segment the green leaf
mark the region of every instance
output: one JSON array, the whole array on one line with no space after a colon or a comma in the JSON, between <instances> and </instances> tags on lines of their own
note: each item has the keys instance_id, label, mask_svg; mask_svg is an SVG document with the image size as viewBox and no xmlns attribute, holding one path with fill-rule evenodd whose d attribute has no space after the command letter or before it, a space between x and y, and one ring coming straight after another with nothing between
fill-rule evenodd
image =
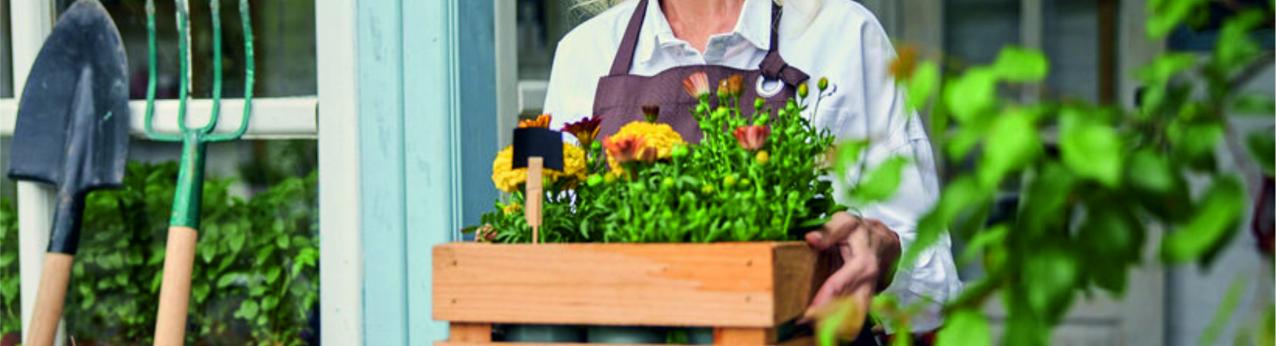
<instances>
[{"instance_id":1,"label":"green leaf","mask_svg":"<svg viewBox=\"0 0 1276 346\"><path fill-rule=\"evenodd\" d=\"M242 248L246 241L246 234L242 231L236 231L229 236L229 246L232 253L238 253Z\"/></svg>"},{"instance_id":2,"label":"green leaf","mask_svg":"<svg viewBox=\"0 0 1276 346\"><path fill-rule=\"evenodd\" d=\"M834 171L841 177L846 177L853 167L858 166L862 156L869 146L869 142L864 139L853 139L839 143L835 150L836 155L833 164Z\"/></svg>"},{"instance_id":3,"label":"green leaf","mask_svg":"<svg viewBox=\"0 0 1276 346\"><path fill-rule=\"evenodd\" d=\"M916 237L912 243L903 253L899 261L899 267L906 268L911 267L913 262L921 252L932 245L941 238L947 228L949 223L966 208L984 205L991 202L991 193L983 188L972 178L968 176L961 176L947 185L944 189L936 206L919 220Z\"/></svg>"},{"instance_id":4,"label":"green leaf","mask_svg":"<svg viewBox=\"0 0 1276 346\"><path fill-rule=\"evenodd\" d=\"M967 264L973 261L986 249L992 247L1004 247L1004 242L1010 227L1004 224L998 224L975 234L968 242L961 254L958 263L959 266Z\"/></svg>"},{"instance_id":5,"label":"green leaf","mask_svg":"<svg viewBox=\"0 0 1276 346\"><path fill-rule=\"evenodd\" d=\"M1134 153L1129 160L1126 177L1131 185L1142 190L1158 194L1165 194L1170 193L1176 184L1178 179L1169 161L1163 156L1151 150L1141 150Z\"/></svg>"},{"instance_id":6,"label":"green leaf","mask_svg":"<svg viewBox=\"0 0 1276 346\"><path fill-rule=\"evenodd\" d=\"M953 117L961 124L975 126L984 123L988 117L988 113L993 110L997 103L997 71L986 68L973 68L964 75L950 82L944 89L944 103L952 112Z\"/></svg>"},{"instance_id":7,"label":"green leaf","mask_svg":"<svg viewBox=\"0 0 1276 346\"><path fill-rule=\"evenodd\" d=\"M944 328L940 329L936 339L936 346L953 346L957 345L966 346L992 345L991 330L988 322L981 312L971 309L964 309L953 312L947 319Z\"/></svg>"},{"instance_id":8,"label":"green leaf","mask_svg":"<svg viewBox=\"0 0 1276 346\"><path fill-rule=\"evenodd\" d=\"M192 295L196 306L202 305L203 301L204 302L211 290L209 285L205 282L200 282L193 285L191 289Z\"/></svg>"},{"instance_id":9,"label":"green leaf","mask_svg":"<svg viewBox=\"0 0 1276 346\"><path fill-rule=\"evenodd\" d=\"M232 272L222 275L217 282L217 288L224 288L232 284L242 276L242 274L238 272Z\"/></svg>"},{"instance_id":10,"label":"green leaf","mask_svg":"<svg viewBox=\"0 0 1276 346\"><path fill-rule=\"evenodd\" d=\"M1123 147L1119 135L1115 129L1092 121L1077 119L1065 116L1060 131L1060 150L1063 161L1067 167L1079 176L1095 180L1109 187L1115 187L1120 183L1124 159L1122 151Z\"/></svg>"},{"instance_id":11,"label":"green leaf","mask_svg":"<svg viewBox=\"0 0 1276 346\"><path fill-rule=\"evenodd\" d=\"M1148 85L1162 85L1168 82L1172 77L1181 72L1196 65L1197 61L1197 57L1193 54L1189 53L1169 53L1156 58L1148 65L1141 68L1137 71L1137 75L1141 81Z\"/></svg>"},{"instance_id":12,"label":"green leaf","mask_svg":"<svg viewBox=\"0 0 1276 346\"><path fill-rule=\"evenodd\" d=\"M1255 115L1268 117L1272 117L1276 112L1276 103L1269 93L1251 93L1237 96L1233 101L1231 107L1233 112L1239 115Z\"/></svg>"},{"instance_id":13,"label":"green leaf","mask_svg":"<svg viewBox=\"0 0 1276 346\"><path fill-rule=\"evenodd\" d=\"M1073 292L1081 273L1078 261L1079 257L1059 248L1052 247L1036 250L1031 256L1027 256L1023 265L1023 284L1028 286L1026 292L1027 304L1040 316L1044 316L1053 321L1060 317L1072 299Z\"/></svg>"},{"instance_id":14,"label":"green leaf","mask_svg":"<svg viewBox=\"0 0 1276 346\"><path fill-rule=\"evenodd\" d=\"M993 65L999 77L1005 80L1015 82L1037 82L1043 80L1048 75L1049 69L1049 63L1045 55L1039 50L1016 47L1008 47L1001 50L996 61Z\"/></svg>"},{"instance_id":15,"label":"green leaf","mask_svg":"<svg viewBox=\"0 0 1276 346\"><path fill-rule=\"evenodd\" d=\"M257 316L259 311L259 307L256 301L250 299L242 302L233 317L237 317L245 319L243 320L253 321Z\"/></svg>"},{"instance_id":16,"label":"green leaf","mask_svg":"<svg viewBox=\"0 0 1276 346\"><path fill-rule=\"evenodd\" d=\"M1235 177L1224 176L1216 178L1203 198L1198 209L1187 224L1166 236L1162 242L1162 255L1167 262L1180 262L1198 259L1225 245L1226 241L1235 233L1246 204L1244 191L1242 185Z\"/></svg>"},{"instance_id":17,"label":"green leaf","mask_svg":"<svg viewBox=\"0 0 1276 346\"><path fill-rule=\"evenodd\" d=\"M1276 160L1276 139L1271 128L1264 131L1254 132L1247 136L1246 146L1251 156L1263 171L1266 176L1271 177L1276 174L1276 169L1274 169L1274 160Z\"/></svg>"},{"instance_id":18,"label":"green leaf","mask_svg":"<svg viewBox=\"0 0 1276 346\"><path fill-rule=\"evenodd\" d=\"M1204 2L1204 0L1148 0L1147 5L1147 13L1150 14L1147 18L1146 28L1149 38L1160 38L1167 34L1190 16L1198 5Z\"/></svg>"},{"instance_id":19,"label":"green leaf","mask_svg":"<svg viewBox=\"0 0 1276 346\"><path fill-rule=\"evenodd\" d=\"M1122 208L1120 202L1094 204L1087 207L1086 220L1082 223L1077 237L1087 255L1084 260L1090 270L1089 275L1097 285L1119 297L1123 295L1126 284L1129 265L1139 262L1145 238L1144 230L1139 221Z\"/></svg>"},{"instance_id":20,"label":"green leaf","mask_svg":"<svg viewBox=\"0 0 1276 346\"><path fill-rule=\"evenodd\" d=\"M279 277L283 268L277 266L269 269L266 275L266 281L268 284L272 284L276 282Z\"/></svg>"},{"instance_id":21,"label":"green leaf","mask_svg":"<svg viewBox=\"0 0 1276 346\"><path fill-rule=\"evenodd\" d=\"M1174 160L1181 160L1198 169L1211 169L1215 163L1214 156L1215 150L1218 144L1223 138L1225 131L1219 123L1185 123L1181 121L1176 121L1171 123L1167 131L1167 136L1172 145L1171 150Z\"/></svg>"},{"instance_id":22,"label":"green leaf","mask_svg":"<svg viewBox=\"0 0 1276 346\"><path fill-rule=\"evenodd\" d=\"M1214 52L1214 59L1210 62L1216 66L1232 70L1239 69L1256 57L1261 52L1259 46L1249 36L1250 31L1265 21L1266 17L1262 11L1252 10L1240 13L1225 21L1219 31Z\"/></svg>"},{"instance_id":23,"label":"green leaf","mask_svg":"<svg viewBox=\"0 0 1276 346\"><path fill-rule=\"evenodd\" d=\"M920 64L914 72L910 80L907 81L907 109L911 111L923 108L929 101L940 81L940 74L938 65L931 61L927 61Z\"/></svg>"},{"instance_id":24,"label":"green leaf","mask_svg":"<svg viewBox=\"0 0 1276 346\"><path fill-rule=\"evenodd\" d=\"M901 182L904 169L909 166L909 160L902 156L892 156L865 174L864 178L859 183L852 191L852 200L864 204L869 204L887 200L895 194Z\"/></svg>"},{"instance_id":25,"label":"green leaf","mask_svg":"<svg viewBox=\"0 0 1276 346\"><path fill-rule=\"evenodd\" d=\"M1036 158L1042 151L1041 141L1034 124L1034 116L1022 110L1012 110L998 119L989 132L983 151L983 157L979 164L977 173L980 183L984 186L996 186L1005 175L1023 167Z\"/></svg>"},{"instance_id":26,"label":"green leaf","mask_svg":"<svg viewBox=\"0 0 1276 346\"><path fill-rule=\"evenodd\" d=\"M1244 277L1238 275L1232 282L1209 323L1201 334L1198 341L1198 345L1214 345L1222 333L1227 327L1236 309L1239 305L1244 294L1246 286L1246 281Z\"/></svg>"},{"instance_id":27,"label":"green leaf","mask_svg":"<svg viewBox=\"0 0 1276 346\"><path fill-rule=\"evenodd\" d=\"M261 306L261 310L269 312L273 310L278 304L279 298L274 296L271 296L263 298Z\"/></svg>"}]
</instances>

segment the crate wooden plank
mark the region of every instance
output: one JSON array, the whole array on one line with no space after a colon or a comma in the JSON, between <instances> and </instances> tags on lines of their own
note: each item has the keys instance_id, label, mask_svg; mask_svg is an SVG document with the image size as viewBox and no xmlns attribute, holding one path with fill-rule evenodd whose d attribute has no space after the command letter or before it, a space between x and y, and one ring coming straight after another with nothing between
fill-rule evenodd
<instances>
[{"instance_id":1,"label":"crate wooden plank","mask_svg":"<svg viewBox=\"0 0 1276 346\"><path fill-rule=\"evenodd\" d=\"M434 319L446 321L484 323L742 327L769 328L801 314L808 298L817 255L803 244L795 242L777 243L750 243L682 244L552 244L530 245L455 243L434 247Z\"/></svg>"},{"instance_id":2,"label":"crate wooden plank","mask_svg":"<svg viewBox=\"0 0 1276 346\"><path fill-rule=\"evenodd\" d=\"M449 340L459 342L490 342L492 338L492 325L481 323L449 323Z\"/></svg>"}]
</instances>

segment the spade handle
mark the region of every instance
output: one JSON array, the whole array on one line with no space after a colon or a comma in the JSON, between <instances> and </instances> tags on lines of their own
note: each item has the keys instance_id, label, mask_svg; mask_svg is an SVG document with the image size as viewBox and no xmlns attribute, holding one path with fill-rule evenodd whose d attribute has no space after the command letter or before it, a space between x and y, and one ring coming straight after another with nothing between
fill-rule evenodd
<instances>
[{"instance_id":1,"label":"spade handle","mask_svg":"<svg viewBox=\"0 0 1276 346\"><path fill-rule=\"evenodd\" d=\"M183 345L186 326L192 270L198 234L197 230L193 228L180 226L169 227L166 248L166 252L155 335L154 344L158 346Z\"/></svg>"},{"instance_id":2,"label":"spade handle","mask_svg":"<svg viewBox=\"0 0 1276 346\"><path fill-rule=\"evenodd\" d=\"M74 256L68 253L46 253L36 299L36 303L26 344L34 346L49 346L53 344L63 309L70 274Z\"/></svg>"}]
</instances>

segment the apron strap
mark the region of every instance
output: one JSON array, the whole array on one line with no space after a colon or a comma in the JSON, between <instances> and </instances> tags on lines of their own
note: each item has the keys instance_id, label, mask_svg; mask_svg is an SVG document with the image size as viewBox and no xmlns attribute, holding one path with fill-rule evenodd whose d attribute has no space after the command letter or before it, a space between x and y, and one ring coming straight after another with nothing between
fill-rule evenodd
<instances>
[{"instance_id":1,"label":"apron strap","mask_svg":"<svg viewBox=\"0 0 1276 346\"><path fill-rule=\"evenodd\" d=\"M759 67L761 73L764 77L772 79L779 79L791 86L795 86L808 80L809 76L802 71L789 65L781 56L779 52L780 48L779 32L780 22L782 12L780 6L772 2L772 18L769 47L767 55L764 58Z\"/></svg>"},{"instance_id":2,"label":"apron strap","mask_svg":"<svg viewBox=\"0 0 1276 346\"><path fill-rule=\"evenodd\" d=\"M638 41L638 38L648 5L648 0L640 0L637 5L630 19L610 70L610 75L614 76L625 75L629 73Z\"/></svg>"}]
</instances>

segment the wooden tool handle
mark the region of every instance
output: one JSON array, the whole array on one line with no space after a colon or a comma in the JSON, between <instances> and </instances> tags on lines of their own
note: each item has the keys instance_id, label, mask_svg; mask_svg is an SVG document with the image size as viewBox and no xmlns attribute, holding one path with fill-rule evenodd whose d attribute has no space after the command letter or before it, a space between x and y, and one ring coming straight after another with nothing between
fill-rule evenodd
<instances>
[{"instance_id":1,"label":"wooden tool handle","mask_svg":"<svg viewBox=\"0 0 1276 346\"><path fill-rule=\"evenodd\" d=\"M198 234L197 230L187 227L174 226L169 228L158 312L156 326L154 345L174 346L183 344L189 300L190 284Z\"/></svg>"},{"instance_id":2,"label":"wooden tool handle","mask_svg":"<svg viewBox=\"0 0 1276 346\"><path fill-rule=\"evenodd\" d=\"M53 345L63 308L74 256L70 254L52 252L46 254L36 299L35 309L32 316L28 337L26 344L34 346L48 346Z\"/></svg>"}]
</instances>

